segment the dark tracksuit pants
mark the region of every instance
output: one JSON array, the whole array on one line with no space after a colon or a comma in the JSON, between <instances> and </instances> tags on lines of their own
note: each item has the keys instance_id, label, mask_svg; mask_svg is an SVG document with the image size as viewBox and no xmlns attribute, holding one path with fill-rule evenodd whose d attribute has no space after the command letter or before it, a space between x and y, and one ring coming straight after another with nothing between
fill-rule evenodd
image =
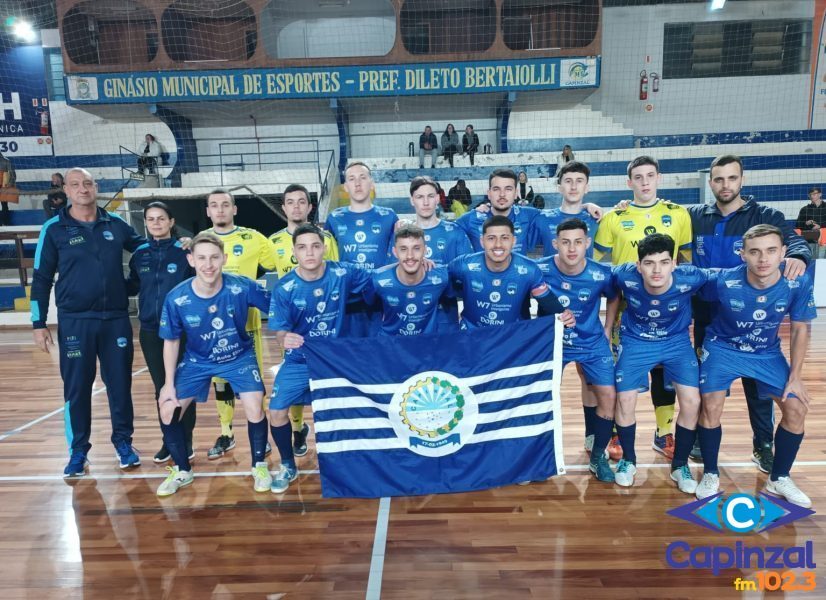
<instances>
[{"instance_id":1,"label":"dark tracksuit pants","mask_svg":"<svg viewBox=\"0 0 826 600\"><path fill-rule=\"evenodd\" d=\"M90 448L92 391L98 360L109 403L112 428L111 440L113 444L132 443L133 427L133 407L131 393L133 350L132 328L128 317L109 319L79 319L61 315L58 324L58 346L60 353L60 370L64 385L65 412L64 417L67 442L72 452L88 453Z\"/></svg>"},{"instance_id":2,"label":"dark tracksuit pants","mask_svg":"<svg viewBox=\"0 0 826 600\"><path fill-rule=\"evenodd\" d=\"M141 328L139 332L139 339L142 351L155 388L155 400L159 398L159 393L165 382L165 369L163 359L164 340L159 336L157 331L151 331ZM192 402L181 418L184 428L186 441L190 449L192 445L192 438L196 420L196 403ZM181 339L177 362L181 361L184 352L185 340Z\"/></svg>"},{"instance_id":3,"label":"dark tracksuit pants","mask_svg":"<svg viewBox=\"0 0 826 600\"><path fill-rule=\"evenodd\" d=\"M753 444L756 449L764 444L773 442L774 424L774 402L769 398L760 399L757 390L757 382L753 379L745 377L741 379L747 404L750 423L753 433ZM707 316L709 308L694 300L694 348L701 348L704 341L707 327L711 324L711 320Z\"/></svg>"}]
</instances>

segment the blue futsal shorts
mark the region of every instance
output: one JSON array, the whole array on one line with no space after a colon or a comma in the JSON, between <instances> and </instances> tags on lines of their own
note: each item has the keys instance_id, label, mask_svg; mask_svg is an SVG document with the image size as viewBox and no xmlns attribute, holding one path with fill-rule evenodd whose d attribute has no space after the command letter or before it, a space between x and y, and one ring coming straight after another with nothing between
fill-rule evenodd
<instances>
[{"instance_id":1,"label":"blue futsal shorts","mask_svg":"<svg viewBox=\"0 0 826 600\"><path fill-rule=\"evenodd\" d=\"M699 372L697 356L688 336L662 341L643 341L635 339L622 340L618 348L618 357L615 369L615 379L617 393L633 390L648 390L648 375L650 370L657 366L664 366L665 382L692 387L699 388Z\"/></svg>"},{"instance_id":2,"label":"blue futsal shorts","mask_svg":"<svg viewBox=\"0 0 826 600\"><path fill-rule=\"evenodd\" d=\"M729 389L734 380L743 377L756 379L758 398L781 397L788 381L790 368L786 358L780 350L757 353L739 351L724 344L706 339L701 352L700 379L700 393L708 393Z\"/></svg>"},{"instance_id":3,"label":"blue futsal shorts","mask_svg":"<svg viewBox=\"0 0 826 600\"><path fill-rule=\"evenodd\" d=\"M607 338L603 338L602 343L598 343L594 347L586 349L579 349L566 346L563 347L563 368L572 362L580 365L585 375L585 380L590 385L614 387L615 383L615 375L614 358Z\"/></svg>"},{"instance_id":4,"label":"blue futsal shorts","mask_svg":"<svg viewBox=\"0 0 826 600\"><path fill-rule=\"evenodd\" d=\"M255 353L250 353L223 364L183 362L178 365L175 376L176 393L179 399L194 398L196 402L205 402L209 394L212 377L219 377L230 383L234 391L238 394L248 392L259 392L263 394L265 390Z\"/></svg>"},{"instance_id":5,"label":"blue futsal shorts","mask_svg":"<svg viewBox=\"0 0 826 600\"><path fill-rule=\"evenodd\" d=\"M309 375L306 363L301 362L285 361L281 366L275 378L269 404L269 410L282 410L294 405L309 405L311 401L309 382Z\"/></svg>"}]
</instances>

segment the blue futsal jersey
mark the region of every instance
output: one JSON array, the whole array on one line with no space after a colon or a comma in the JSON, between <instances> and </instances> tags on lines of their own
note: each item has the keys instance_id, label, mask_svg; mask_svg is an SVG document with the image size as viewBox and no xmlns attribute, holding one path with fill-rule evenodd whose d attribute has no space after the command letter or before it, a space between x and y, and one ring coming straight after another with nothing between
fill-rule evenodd
<instances>
[{"instance_id":1,"label":"blue futsal jersey","mask_svg":"<svg viewBox=\"0 0 826 600\"><path fill-rule=\"evenodd\" d=\"M426 256L438 265L448 265L453 259L473 251L467 236L464 231L454 223L442 220L438 225L424 230L426 248Z\"/></svg>"},{"instance_id":2,"label":"blue futsal jersey","mask_svg":"<svg viewBox=\"0 0 826 600\"><path fill-rule=\"evenodd\" d=\"M174 340L186 335L184 362L204 364L222 364L233 360L246 353L254 353L253 342L246 330L246 325L249 306L267 310L270 305L270 295L254 281L242 276L222 273L223 284L219 292L211 298L201 298L195 292L192 285L194 278L184 281L171 290L166 297L160 320L159 336L164 339Z\"/></svg>"},{"instance_id":3,"label":"blue futsal jersey","mask_svg":"<svg viewBox=\"0 0 826 600\"><path fill-rule=\"evenodd\" d=\"M548 257L557 254L552 243L557 237L556 233L558 225L569 219L576 218L582 220L588 227L587 236L592 239L592 244L588 249L586 254L589 259L593 256L593 239L596 233L598 226L597 220L590 216L587 210L582 209L579 213L573 214L562 212L560 208L553 208L555 209L542 210L537 217L535 222L536 234L543 247L543 256Z\"/></svg>"},{"instance_id":4,"label":"blue futsal jersey","mask_svg":"<svg viewBox=\"0 0 826 600\"><path fill-rule=\"evenodd\" d=\"M325 227L335 238L337 242L341 261L352 263L361 269L377 269L393 261L390 251L393 243L394 228L398 218L393 210L379 206L375 206L364 212L352 212L349 207L337 208L328 215Z\"/></svg>"},{"instance_id":5,"label":"blue futsal jersey","mask_svg":"<svg viewBox=\"0 0 826 600\"><path fill-rule=\"evenodd\" d=\"M620 339L633 338L643 340L666 340L679 336L688 335L688 328L691 322L691 296L708 281L709 272L690 265L680 265L673 270L671 287L661 295L652 295L645 290L642 277L633 263L627 263L614 268L612 279L614 287L623 293L627 306L622 316L620 326Z\"/></svg>"},{"instance_id":6,"label":"blue futsal jersey","mask_svg":"<svg viewBox=\"0 0 826 600\"><path fill-rule=\"evenodd\" d=\"M538 298L543 297L551 293L538 266L528 258L519 254L512 254L509 266L503 272L492 272L487 268L484 251L459 257L450 263L449 270L451 280L462 289L461 295L463 299L462 328L469 329L515 322L523 318L523 306L531 296Z\"/></svg>"},{"instance_id":7,"label":"blue futsal jersey","mask_svg":"<svg viewBox=\"0 0 826 600\"><path fill-rule=\"evenodd\" d=\"M306 338L338 337L341 331L344 317L344 308L349 295L362 293L370 280L370 272L362 269L359 265L327 261L324 273L320 279L313 281L307 281L298 276L298 269L292 271L279 280L272 293L272 299L269 311L268 329L276 331L281 330L299 334ZM285 362L305 362L304 353L300 350L285 350Z\"/></svg>"},{"instance_id":8,"label":"blue futsal jersey","mask_svg":"<svg viewBox=\"0 0 826 600\"><path fill-rule=\"evenodd\" d=\"M437 329L438 313L437 308L441 297L450 294L451 286L447 267L438 267L429 271L421 282L413 286L402 284L396 273L397 263L372 272L370 294L380 298L383 308L383 316L380 333L386 335L400 335L411 336L426 333L435 333Z\"/></svg>"},{"instance_id":9,"label":"blue futsal jersey","mask_svg":"<svg viewBox=\"0 0 826 600\"><path fill-rule=\"evenodd\" d=\"M704 300L718 302L716 315L706 332L706 341L715 341L742 352L755 353L780 352L779 327L787 313L793 322L812 321L817 315L813 295L813 283L809 274L805 274L792 281L781 276L778 282L769 288L763 289L754 288L747 280L747 268L745 264L734 268L715 272L700 293Z\"/></svg>"},{"instance_id":10,"label":"blue futsal jersey","mask_svg":"<svg viewBox=\"0 0 826 600\"><path fill-rule=\"evenodd\" d=\"M591 259L586 259L586 267L577 275L567 275L560 271L553 257L546 257L536 261L548 285L563 307L571 310L576 318L576 327L564 329L563 345L567 348L574 348L578 350L587 350L601 344L605 338L604 329L599 315L602 295L610 300L616 297L616 291L612 283L612 271L610 266L599 263Z\"/></svg>"},{"instance_id":11,"label":"blue futsal jersey","mask_svg":"<svg viewBox=\"0 0 826 600\"><path fill-rule=\"evenodd\" d=\"M507 216L514 224L515 243L512 252L525 254L536 245L535 221L539 213L537 209L531 207L513 206ZM454 222L466 233L474 252L482 251L481 238L484 223L492 216L492 212L482 213L476 210L470 210Z\"/></svg>"}]
</instances>

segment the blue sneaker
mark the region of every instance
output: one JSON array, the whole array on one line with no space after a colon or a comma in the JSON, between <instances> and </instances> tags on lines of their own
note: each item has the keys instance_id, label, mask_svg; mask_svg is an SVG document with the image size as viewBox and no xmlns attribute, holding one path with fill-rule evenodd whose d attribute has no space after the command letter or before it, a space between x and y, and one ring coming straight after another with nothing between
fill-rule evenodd
<instances>
[{"instance_id":1,"label":"blue sneaker","mask_svg":"<svg viewBox=\"0 0 826 600\"><path fill-rule=\"evenodd\" d=\"M277 474L273 477L270 491L273 493L284 493L288 488L290 483L294 481L298 478L298 471L297 467L289 467L282 464Z\"/></svg>"},{"instance_id":2,"label":"blue sneaker","mask_svg":"<svg viewBox=\"0 0 826 600\"><path fill-rule=\"evenodd\" d=\"M64 469L64 478L67 478L84 476L89 463L85 454L80 452L72 452L69 462Z\"/></svg>"},{"instance_id":3,"label":"blue sneaker","mask_svg":"<svg viewBox=\"0 0 826 600\"><path fill-rule=\"evenodd\" d=\"M613 483L615 482L615 474L611 469L608 460L604 454L602 456L596 457L592 457L589 464L589 469L595 476L598 481Z\"/></svg>"},{"instance_id":4,"label":"blue sneaker","mask_svg":"<svg viewBox=\"0 0 826 600\"><path fill-rule=\"evenodd\" d=\"M136 450L128 442L122 442L116 445L116 457L119 461L119 465L121 469L125 469L135 467L141 465L139 456Z\"/></svg>"}]
</instances>

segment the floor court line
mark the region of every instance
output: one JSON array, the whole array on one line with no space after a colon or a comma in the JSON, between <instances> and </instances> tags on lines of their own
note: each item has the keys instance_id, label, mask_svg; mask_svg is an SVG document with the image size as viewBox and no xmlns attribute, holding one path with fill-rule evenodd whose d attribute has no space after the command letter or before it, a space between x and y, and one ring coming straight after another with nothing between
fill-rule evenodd
<instances>
[{"instance_id":1,"label":"floor court line","mask_svg":"<svg viewBox=\"0 0 826 600\"><path fill-rule=\"evenodd\" d=\"M64 411L65 407L65 402L64 405L48 413L14 429L8 431L0 435L0 442L35 425L51 417ZM106 386L102 386L102 387L92 392L91 396L93 397L106 390ZM148 370L148 367L144 367L132 373L132 377Z\"/></svg>"},{"instance_id":2,"label":"floor court line","mask_svg":"<svg viewBox=\"0 0 826 600\"><path fill-rule=\"evenodd\" d=\"M391 499L387 496L380 499L376 523L376 527L366 594L366 600L379 600L381 595L381 588L383 573L389 516Z\"/></svg>"},{"instance_id":3,"label":"floor court line","mask_svg":"<svg viewBox=\"0 0 826 600\"><path fill-rule=\"evenodd\" d=\"M91 479L103 481L124 480L161 479L168 475L160 471L156 473L121 473L90 475L74 480ZM0 476L0 482L53 481L64 481L63 477L59 475L48 474L47 475L13 476ZM195 470L195 478L245 477L251 475L248 471L200 472ZM799 461L794 464L794 469L813 467L826 467L826 461ZM753 462L738 462L720 463L719 467L730 468L742 468L747 467L757 469ZM670 469L670 464L660 463L652 464L637 464L638 469ZM585 465L570 465L565 468L569 471L587 471L589 467ZM306 470L300 469L298 475L319 475L319 469L310 469ZM695 471L702 469L702 465L694 464Z\"/></svg>"}]
</instances>

